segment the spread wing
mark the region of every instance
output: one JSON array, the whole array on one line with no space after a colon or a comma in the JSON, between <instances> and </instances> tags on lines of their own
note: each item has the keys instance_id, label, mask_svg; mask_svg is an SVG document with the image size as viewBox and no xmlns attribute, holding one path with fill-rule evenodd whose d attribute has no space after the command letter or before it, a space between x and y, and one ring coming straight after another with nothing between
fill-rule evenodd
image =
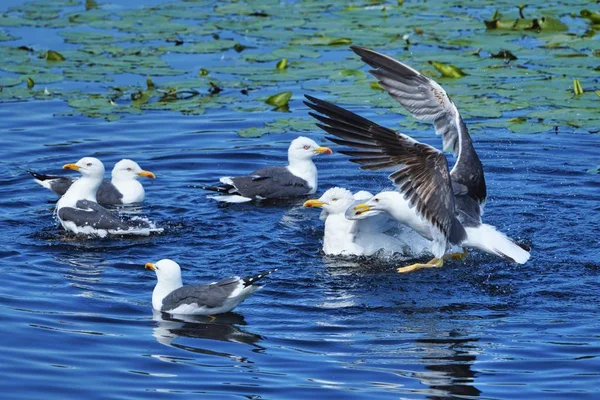
<instances>
[{"instance_id":1,"label":"spread wing","mask_svg":"<svg viewBox=\"0 0 600 400\"><path fill-rule=\"evenodd\" d=\"M464 229L456 219L454 197L446 158L440 151L426 144L418 142L408 136L380 126L347 110L311 96L306 96L310 102L304 102L311 108L321 114L309 113L322 123L316 125L335 137L326 138L340 145L353 147L360 150L348 150L340 152L351 156L351 161L360 164L362 169L375 170L394 167L395 171L388 177L397 185L399 190L420 215L443 233L451 243L458 243L466 237Z\"/></svg>"},{"instance_id":2,"label":"spread wing","mask_svg":"<svg viewBox=\"0 0 600 400\"><path fill-rule=\"evenodd\" d=\"M379 81L380 85L398 102L417 119L433 123L437 134L442 136L444 151L452 150L456 158L456 162L451 172L451 176L453 181L466 187L468 196L475 200L478 204L483 205L486 198L486 187L482 165L474 148L468 131L456 107L443 88L439 84L406 65L390 57L372 50L356 46L351 46L352 50L360 56L364 62L376 69L370 71Z\"/></svg>"}]
</instances>

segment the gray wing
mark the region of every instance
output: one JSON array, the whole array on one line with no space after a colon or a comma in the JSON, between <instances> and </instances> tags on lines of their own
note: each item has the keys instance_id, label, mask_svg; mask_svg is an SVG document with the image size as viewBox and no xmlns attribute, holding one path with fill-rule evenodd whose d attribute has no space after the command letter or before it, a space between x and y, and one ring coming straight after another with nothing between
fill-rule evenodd
<instances>
[{"instance_id":1,"label":"gray wing","mask_svg":"<svg viewBox=\"0 0 600 400\"><path fill-rule=\"evenodd\" d=\"M301 197L307 195L311 189L306 181L294 175L285 167L266 167L254 171L251 175L240 177L232 177L231 179L238 193L245 197L256 199L260 198L265 199L271 199Z\"/></svg>"},{"instance_id":2,"label":"gray wing","mask_svg":"<svg viewBox=\"0 0 600 400\"><path fill-rule=\"evenodd\" d=\"M90 226L96 229L113 230L126 230L130 228L144 228L149 227L148 223L142 220L123 221L109 211L104 208L97 203L86 200L80 200L76 203L76 207L63 207L58 210L58 215L61 220L72 222L79 227Z\"/></svg>"},{"instance_id":3,"label":"gray wing","mask_svg":"<svg viewBox=\"0 0 600 400\"><path fill-rule=\"evenodd\" d=\"M239 277L230 277L215 283L207 284L187 285L173 291L163 299L162 311L167 312L185 304L191 304L195 303L199 306L205 306L208 308L216 308L222 306L226 300L236 289L239 285L244 283Z\"/></svg>"},{"instance_id":4,"label":"gray wing","mask_svg":"<svg viewBox=\"0 0 600 400\"><path fill-rule=\"evenodd\" d=\"M408 111L417 119L433 123L437 134L442 136L444 151L452 150L456 158L456 162L451 172L452 180L467 187L469 196L479 204L484 204L486 197L486 187L482 165L474 148L468 131L456 107L443 88L439 84L406 65L390 57L366 48L351 46L352 50L360 56L364 62L377 69L370 71L378 80L381 86Z\"/></svg>"},{"instance_id":5,"label":"gray wing","mask_svg":"<svg viewBox=\"0 0 600 400\"><path fill-rule=\"evenodd\" d=\"M32 171L28 171L35 179L43 182L47 182L50 186L50 189L61 196L64 195L71 185L76 179L70 177L56 176L43 174ZM122 198L123 196L113 184L108 180L104 179L97 192L97 200L99 204L112 205L122 204Z\"/></svg>"},{"instance_id":6,"label":"gray wing","mask_svg":"<svg viewBox=\"0 0 600 400\"><path fill-rule=\"evenodd\" d=\"M122 199L123 195L118 190L111 182L105 179L100 186L98 190L96 195L98 203L105 205L115 205L122 204Z\"/></svg>"},{"instance_id":7,"label":"gray wing","mask_svg":"<svg viewBox=\"0 0 600 400\"><path fill-rule=\"evenodd\" d=\"M65 194L75 179L70 177L56 176L39 173L29 170L28 172L37 180L43 182L47 182L49 185L51 190L61 196Z\"/></svg>"},{"instance_id":8,"label":"gray wing","mask_svg":"<svg viewBox=\"0 0 600 400\"><path fill-rule=\"evenodd\" d=\"M319 127L337 138L326 137L335 143L360 149L340 152L352 157L350 161L360 164L362 169L375 170L393 167L398 169L389 176L412 206L416 207L418 213L444 234L452 244L457 244L466 238L466 232L456 217L454 197L446 158L441 152L431 146L418 142L408 136L380 126L347 110L311 96L305 96L311 103L305 102L309 107L325 116L313 113L309 114L323 123Z\"/></svg>"}]
</instances>

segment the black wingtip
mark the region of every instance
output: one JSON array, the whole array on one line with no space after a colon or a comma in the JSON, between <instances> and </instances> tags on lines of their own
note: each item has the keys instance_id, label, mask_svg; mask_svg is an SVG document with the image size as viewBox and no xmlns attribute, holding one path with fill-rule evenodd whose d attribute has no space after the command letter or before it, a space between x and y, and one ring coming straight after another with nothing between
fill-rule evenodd
<instances>
[{"instance_id":1,"label":"black wingtip","mask_svg":"<svg viewBox=\"0 0 600 400\"><path fill-rule=\"evenodd\" d=\"M366 53L373 50L371 50L365 47L361 46L353 45L349 45L350 49L356 53L356 54L361 55L361 53Z\"/></svg>"},{"instance_id":2,"label":"black wingtip","mask_svg":"<svg viewBox=\"0 0 600 400\"><path fill-rule=\"evenodd\" d=\"M260 280L270 275L278 270L278 268L273 268L275 269L267 270L263 271L255 275L243 278L244 286L246 287L254 284Z\"/></svg>"},{"instance_id":3,"label":"black wingtip","mask_svg":"<svg viewBox=\"0 0 600 400\"><path fill-rule=\"evenodd\" d=\"M41 181L47 180L50 177L47 175L42 174L31 170L27 170L27 172L33 176L33 178L37 179Z\"/></svg>"},{"instance_id":4,"label":"black wingtip","mask_svg":"<svg viewBox=\"0 0 600 400\"><path fill-rule=\"evenodd\" d=\"M200 188L204 190L211 191L221 193L229 193L230 190L234 188L232 185L228 185L218 186L214 185L216 186L203 186Z\"/></svg>"}]
</instances>

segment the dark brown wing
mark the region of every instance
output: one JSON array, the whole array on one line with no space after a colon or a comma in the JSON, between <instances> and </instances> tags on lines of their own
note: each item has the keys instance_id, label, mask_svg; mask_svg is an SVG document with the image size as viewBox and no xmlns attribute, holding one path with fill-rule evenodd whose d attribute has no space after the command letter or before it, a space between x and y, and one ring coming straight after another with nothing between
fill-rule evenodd
<instances>
[{"instance_id":1,"label":"dark brown wing","mask_svg":"<svg viewBox=\"0 0 600 400\"><path fill-rule=\"evenodd\" d=\"M305 96L310 102L304 103L322 115L311 113L309 114L321 122L316 125L337 138L327 137L327 139L344 146L354 147L361 150L347 150L339 152L352 156L350 160L361 165L362 169L376 170L393 167L397 169L389 177L398 187L412 206L416 207L418 213L443 233L453 245L459 243L466 238L466 233L456 217L454 197L446 158L440 151L426 144L418 142L408 136L380 126L347 110L311 96Z\"/></svg>"},{"instance_id":2,"label":"dark brown wing","mask_svg":"<svg viewBox=\"0 0 600 400\"><path fill-rule=\"evenodd\" d=\"M468 131L455 105L441 86L436 82L408 66L388 56L369 49L351 45L352 50L361 57L364 62L377 69L369 71L378 79L381 86L397 101L418 120L427 121L433 123L437 134L442 136L444 151L452 150L456 158L456 162L451 172L452 180L468 188L468 196L481 205L486 201L486 187L482 165L474 148Z\"/></svg>"}]
</instances>

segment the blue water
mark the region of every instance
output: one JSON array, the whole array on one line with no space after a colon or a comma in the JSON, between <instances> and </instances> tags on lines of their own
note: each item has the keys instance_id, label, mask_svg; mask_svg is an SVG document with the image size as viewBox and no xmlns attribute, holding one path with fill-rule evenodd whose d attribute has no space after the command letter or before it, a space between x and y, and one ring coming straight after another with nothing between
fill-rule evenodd
<instances>
[{"instance_id":1,"label":"blue water","mask_svg":"<svg viewBox=\"0 0 600 400\"><path fill-rule=\"evenodd\" d=\"M0 258L0 388L12 398L77 399L83 398L120 399L165 398L176 392L186 398L342 398L346 399L417 398L598 398L600 394L600 245L600 177L585 171L598 164L600 136L571 128L534 135L517 135L501 129L474 134L475 145L485 167L489 195L484 219L510 236L532 247L532 259L524 266L513 265L489 255L473 252L463 261L449 261L444 268L403 275L395 273L396 261L328 258L320 254L322 226L315 211L301 208L301 202L271 206L249 204L221 206L206 198L200 186L215 182L218 176L248 172L254 168L285 162L287 145L299 132L248 139L238 137L236 131L273 119L273 115L215 110L198 117L156 111L112 122L71 115L63 101L0 102ZM147 199L140 211L166 229L163 234L136 238L74 239L63 232L51 215L56 197L33 183L26 169L62 174L61 165L94 155L110 166L127 156L158 175L156 181L145 180ZM185 282L201 282L232 274L250 274L270 267L280 269L266 281L266 286L231 313L217 317L182 320L153 314L150 300L156 277L142 265L169 257L181 263ZM361 172L341 154L317 158L321 192L334 185L376 191L389 185L384 173ZM396 126L399 116L366 106L350 108L387 126ZM308 117L297 87L290 109L293 117ZM430 130L406 132L435 146L441 144ZM308 134L324 145L323 134L316 129Z\"/></svg>"}]
</instances>

